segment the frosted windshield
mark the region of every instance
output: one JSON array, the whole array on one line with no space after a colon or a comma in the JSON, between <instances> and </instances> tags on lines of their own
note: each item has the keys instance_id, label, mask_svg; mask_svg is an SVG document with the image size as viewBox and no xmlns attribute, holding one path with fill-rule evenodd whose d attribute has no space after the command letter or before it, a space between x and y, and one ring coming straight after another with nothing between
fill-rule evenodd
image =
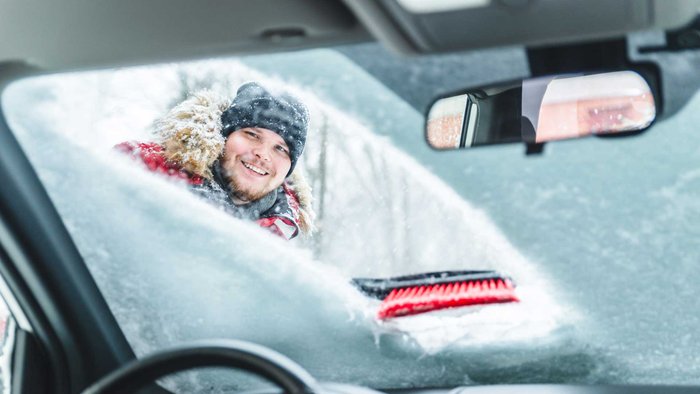
<instances>
[{"instance_id":1,"label":"frosted windshield","mask_svg":"<svg viewBox=\"0 0 700 394\"><path fill-rule=\"evenodd\" d=\"M379 388L447 386L515 381L642 382L685 383L695 367L696 346L676 333L685 332L692 323L673 319L685 303L663 302L661 283L671 286L678 277L655 275L667 263L689 264L695 258L693 228L699 212L694 196L699 195L692 149L685 144L672 164L661 166L673 144L662 130L674 128L688 139L697 138L673 121L658 125L647 137L618 144L590 141L557 145L541 159L523 158L520 146L446 155L431 150L422 138L423 115L343 55L329 50L37 78L14 85L2 98L11 126L36 169L122 329L138 356L189 340L221 337L247 340L268 346L295 360L319 380L358 384ZM302 166L313 188L318 230L314 236L287 242L210 206L175 185L135 166L111 148L125 140L149 140L152 121L196 87L206 86L224 93L251 79L292 90L310 106L312 123ZM506 273L517 281L521 303L420 315L386 322L376 320L374 303L349 284L352 277L377 277L450 269L495 269ZM179 392L220 383L221 373L206 373L165 383ZM665 368L662 353L674 356L673 368ZM255 386L254 381L240 378L235 387ZM689 109L683 116L698 118ZM638 330L640 322L651 329Z\"/></svg>"}]
</instances>

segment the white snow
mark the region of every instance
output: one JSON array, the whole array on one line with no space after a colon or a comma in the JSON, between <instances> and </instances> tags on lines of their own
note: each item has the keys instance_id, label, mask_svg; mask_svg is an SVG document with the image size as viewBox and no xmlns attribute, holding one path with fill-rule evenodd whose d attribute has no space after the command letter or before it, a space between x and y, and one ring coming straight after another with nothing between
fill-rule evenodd
<instances>
[{"instance_id":1,"label":"white snow","mask_svg":"<svg viewBox=\"0 0 700 394\"><path fill-rule=\"evenodd\" d=\"M230 93L243 81L256 80L279 86L283 83L232 61L211 61L182 67L164 66L36 79L12 86L3 99L13 129L29 156L137 356L196 338L237 338L269 346L295 360L321 380L362 384L378 387L428 386L469 380L470 372L494 366L512 365L578 351L577 345L562 346L570 336L566 329L581 317L563 301L545 274L519 253L483 211L476 209L416 161L373 133L368 127L300 87L286 86L310 106L312 123L304 164L318 191L322 127L326 127L326 191L321 231L316 237L289 244L247 223L233 218L191 195L182 187L143 170L109 148L124 140L149 140L149 124L171 105L178 92L178 75L220 75L219 93ZM522 303L414 316L381 323L374 319L374 304L348 284L353 276L385 276L446 269L497 269L516 279ZM174 383L181 391L219 378L207 374ZM236 384L245 386L251 383L243 379Z\"/></svg>"}]
</instances>

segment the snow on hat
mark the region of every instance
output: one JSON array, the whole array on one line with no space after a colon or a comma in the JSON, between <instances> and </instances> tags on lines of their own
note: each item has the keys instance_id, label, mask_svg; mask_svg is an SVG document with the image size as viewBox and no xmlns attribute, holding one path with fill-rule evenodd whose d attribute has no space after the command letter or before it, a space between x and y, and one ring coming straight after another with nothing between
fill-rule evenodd
<instances>
[{"instance_id":1,"label":"snow on hat","mask_svg":"<svg viewBox=\"0 0 700 394\"><path fill-rule=\"evenodd\" d=\"M230 107L221 114L222 128L221 133L225 139L234 131L247 127L258 127L272 130L282 137L290 151L291 166L287 176L291 174L295 167L297 161L303 151L306 139L308 120L308 112L305 106L296 99L286 94L274 96L257 83L249 82L240 87Z\"/></svg>"}]
</instances>

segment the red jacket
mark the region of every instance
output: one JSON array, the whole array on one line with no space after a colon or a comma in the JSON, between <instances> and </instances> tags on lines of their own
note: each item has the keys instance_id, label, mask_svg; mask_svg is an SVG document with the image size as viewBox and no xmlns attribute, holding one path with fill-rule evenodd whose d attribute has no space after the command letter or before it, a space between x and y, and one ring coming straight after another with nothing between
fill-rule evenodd
<instances>
[{"instance_id":1,"label":"red jacket","mask_svg":"<svg viewBox=\"0 0 700 394\"><path fill-rule=\"evenodd\" d=\"M156 143L124 142L114 146L117 150L123 152L144 163L150 171L162 174L168 177L181 179L194 187L204 186L210 181L197 174L192 174L184 170L177 164L166 160L164 156L163 147ZM293 190L285 182L282 186L283 193L279 193L273 206L255 219L260 226L288 240L296 237L299 233L298 219L299 215L299 201ZM226 197L228 204L233 205L232 201Z\"/></svg>"}]
</instances>

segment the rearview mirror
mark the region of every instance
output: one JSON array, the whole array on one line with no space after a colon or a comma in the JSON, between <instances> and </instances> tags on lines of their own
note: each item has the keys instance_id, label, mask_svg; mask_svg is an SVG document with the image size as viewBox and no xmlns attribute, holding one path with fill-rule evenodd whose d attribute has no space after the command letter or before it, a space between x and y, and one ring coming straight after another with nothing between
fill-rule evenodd
<instances>
[{"instance_id":1,"label":"rearview mirror","mask_svg":"<svg viewBox=\"0 0 700 394\"><path fill-rule=\"evenodd\" d=\"M430 108L426 123L426 140L435 149L457 149L478 146L518 142L538 143L596 135L620 134L643 130L653 122L656 116L656 108L653 95L646 81L634 71L615 72L586 75L562 75L534 78L500 86L477 89L437 100Z\"/></svg>"}]
</instances>

